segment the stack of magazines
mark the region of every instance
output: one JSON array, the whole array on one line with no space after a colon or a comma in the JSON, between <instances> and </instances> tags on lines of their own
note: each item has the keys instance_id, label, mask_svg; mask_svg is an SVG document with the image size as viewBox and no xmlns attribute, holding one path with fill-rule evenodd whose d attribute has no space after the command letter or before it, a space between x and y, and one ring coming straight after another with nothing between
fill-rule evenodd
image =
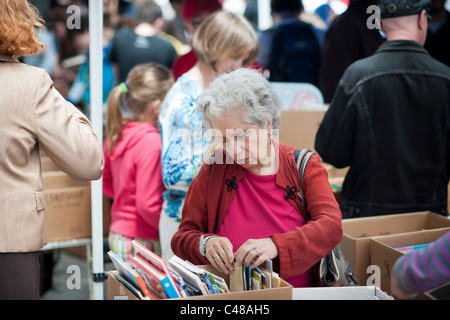
<instances>
[{"instance_id":1,"label":"stack of magazines","mask_svg":"<svg viewBox=\"0 0 450 320\"><path fill-rule=\"evenodd\" d=\"M174 256L166 263L162 258L136 241L131 242L137 253L132 257L133 267L127 264L111 251L108 253L116 269L111 274L139 299L161 299L180 298L192 296L218 294L248 290L280 287L280 279L276 273L272 271L272 262L267 260L264 268L260 267L253 269L235 265L234 271L229 276L229 287L225 279L187 261Z\"/></svg>"}]
</instances>

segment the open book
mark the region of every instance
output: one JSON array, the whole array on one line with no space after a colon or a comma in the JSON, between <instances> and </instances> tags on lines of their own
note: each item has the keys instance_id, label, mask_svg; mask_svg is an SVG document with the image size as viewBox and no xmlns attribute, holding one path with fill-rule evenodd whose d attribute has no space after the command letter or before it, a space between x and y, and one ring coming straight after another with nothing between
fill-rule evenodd
<instances>
[{"instance_id":1,"label":"open book","mask_svg":"<svg viewBox=\"0 0 450 320\"><path fill-rule=\"evenodd\" d=\"M132 258L133 263L135 266L136 270L141 276L149 289L160 298L178 298L183 296L166 264L163 259L153 252L133 239L132 244L138 253Z\"/></svg>"},{"instance_id":2,"label":"open book","mask_svg":"<svg viewBox=\"0 0 450 320\"><path fill-rule=\"evenodd\" d=\"M224 279L217 276L209 272L204 269L200 268L185 260L183 260L176 256L174 256L169 259L169 264L184 280L186 284L186 294L190 296L191 295L206 295L211 294L224 293L229 292L228 287Z\"/></svg>"},{"instance_id":3,"label":"open book","mask_svg":"<svg viewBox=\"0 0 450 320\"><path fill-rule=\"evenodd\" d=\"M135 290L131 290L134 292L136 290L139 292L138 297L140 298L144 296L151 299L151 295L146 285L140 275L126 263L122 260L113 252L109 250L108 254L116 269L120 277L117 279L119 280L123 279L125 281L121 281L127 288L131 284Z\"/></svg>"}]
</instances>

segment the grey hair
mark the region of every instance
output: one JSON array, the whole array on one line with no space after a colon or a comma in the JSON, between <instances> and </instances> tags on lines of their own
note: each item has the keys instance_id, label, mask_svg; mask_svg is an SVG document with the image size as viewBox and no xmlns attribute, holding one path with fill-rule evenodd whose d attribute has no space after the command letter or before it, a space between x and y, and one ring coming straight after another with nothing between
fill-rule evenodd
<instances>
[{"instance_id":1,"label":"grey hair","mask_svg":"<svg viewBox=\"0 0 450 320\"><path fill-rule=\"evenodd\" d=\"M241 107L244 111L242 117L243 121L249 123L258 125L265 128L271 121L274 129L279 129L281 118L281 112L283 108L282 102L269 83L260 72L247 68L241 68L232 72L221 75L211 82L209 86L205 89L197 99L198 106L198 110L203 114L203 118L206 122L207 126L210 126L210 121L221 117L227 112L235 108Z\"/></svg>"}]
</instances>

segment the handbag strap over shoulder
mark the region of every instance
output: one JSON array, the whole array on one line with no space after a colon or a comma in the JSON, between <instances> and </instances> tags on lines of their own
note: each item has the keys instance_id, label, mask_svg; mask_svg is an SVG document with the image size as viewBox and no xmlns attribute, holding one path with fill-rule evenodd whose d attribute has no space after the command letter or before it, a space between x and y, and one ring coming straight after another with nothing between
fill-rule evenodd
<instances>
[{"instance_id":1,"label":"handbag strap over shoulder","mask_svg":"<svg viewBox=\"0 0 450 320\"><path fill-rule=\"evenodd\" d=\"M307 210L306 196L305 195L303 189L303 180L304 174L306 167L307 164L312 155L316 154L310 150L306 148L301 150L296 150L295 154L295 158L299 172L300 178L300 184L301 188L298 193L303 209Z\"/></svg>"},{"instance_id":2,"label":"handbag strap over shoulder","mask_svg":"<svg viewBox=\"0 0 450 320\"><path fill-rule=\"evenodd\" d=\"M301 186L303 189L303 179L306 166L309 160L315 153L310 150L311 149L306 148L301 150L296 150L295 155L297 166L299 170Z\"/></svg>"}]
</instances>

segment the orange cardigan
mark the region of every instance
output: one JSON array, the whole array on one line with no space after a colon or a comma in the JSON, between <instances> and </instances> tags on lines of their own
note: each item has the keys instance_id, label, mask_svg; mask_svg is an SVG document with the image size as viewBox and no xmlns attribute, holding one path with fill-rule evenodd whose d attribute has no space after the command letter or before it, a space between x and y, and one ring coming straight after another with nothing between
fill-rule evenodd
<instances>
[{"instance_id":1,"label":"orange cardigan","mask_svg":"<svg viewBox=\"0 0 450 320\"><path fill-rule=\"evenodd\" d=\"M318 155L313 155L309 161L304 174L304 191L308 207L308 213L303 209L298 194L293 197L283 198L279 201L289 201L308 223L302 227L296 227L290 232L273 234L271 238L277 247L279 255L274 261L275 268L283 279L296 276L315 266L312 280L316 280L318 263L327 254L342 240L342 219L340 210L332 192L326 169L322 166ZM208 260L199 253L199 243L201 235L207 236L216 234L220 228L235 193L236 189L230 188L229 180L234 180L237 185L245 176L245 170L239 164L220 164L215 163L203 165L198 175L193 180L187 193L182 213L182 221L177 232L172 239L171 245L175 254L196 264L209 264ZM286 190L295 186L296 190L300 190L300 179L295 160L295 148L279 143L279 168L276 174L276 184Z\"/></svg>"}]
</instances>

